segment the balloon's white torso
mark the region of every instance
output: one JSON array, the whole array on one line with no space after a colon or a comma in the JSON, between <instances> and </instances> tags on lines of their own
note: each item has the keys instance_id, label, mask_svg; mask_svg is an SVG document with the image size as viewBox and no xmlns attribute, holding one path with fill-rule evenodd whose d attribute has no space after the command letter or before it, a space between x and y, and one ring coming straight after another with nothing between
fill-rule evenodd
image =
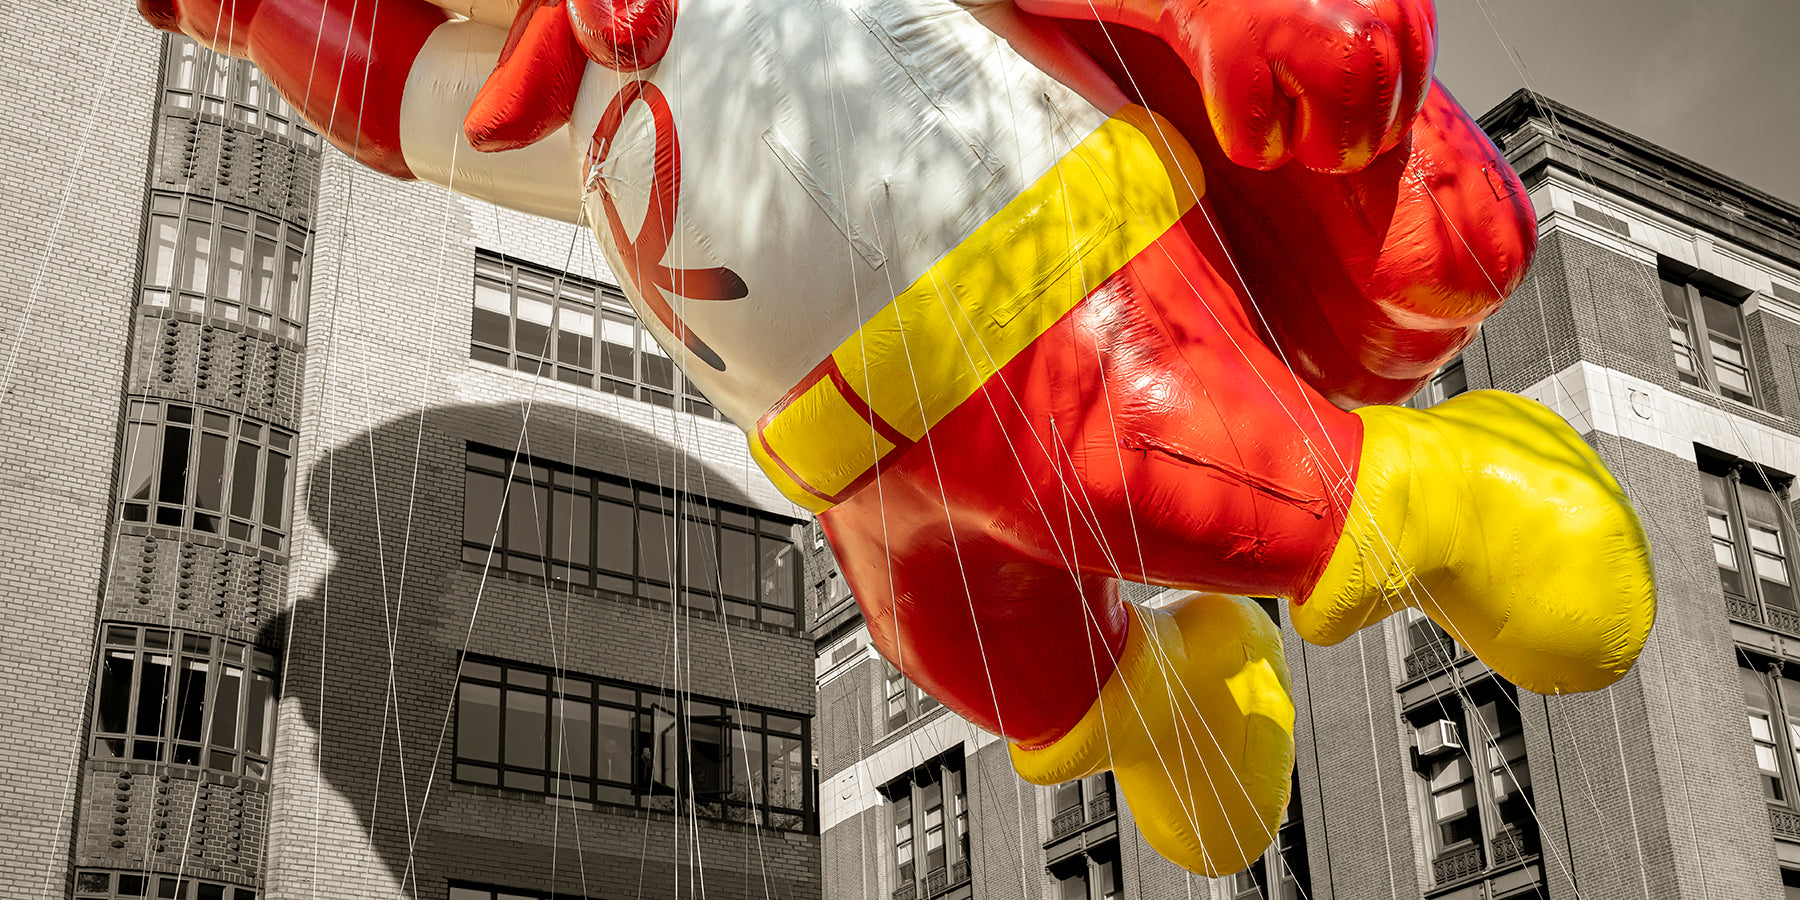
<instances>
[{"instance_id":1,"label":"balloon's white torso","mask_svg":"<svg viewBox=\"0 0 1800 900\"><path fill-rule=\"evenodd\" d=\"M585 215L643 320L706 395L740 425L748 427L860 326L1104 121L1108 113L1063 84L1089 75L1062 71L1057 49L1013 19L1010 7L982 18L947 0L682 0L669 52L655 67L628 76L590 64L571 123L571 144L584 157L602 114L628 80L642 77L666 96L679 146L679 200L664 264L672 269L729 268L744 280L748 295L724 302L667 298L681 320L725 362L723 372L692 357L643 304L635 275L619 256L598 191L585 195ZM647 103L630 106L600 173L627 236L639 236L656 173L656 126ZM1116 108L1097 88L1081 93Z\"/></svg>"}]
</instances>

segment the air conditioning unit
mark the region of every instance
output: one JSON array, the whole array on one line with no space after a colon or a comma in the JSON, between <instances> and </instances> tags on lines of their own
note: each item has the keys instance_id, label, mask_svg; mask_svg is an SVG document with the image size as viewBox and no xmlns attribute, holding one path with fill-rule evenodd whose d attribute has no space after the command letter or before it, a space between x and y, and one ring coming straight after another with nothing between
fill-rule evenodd
<instances>
[{"instance_id":1,"label":"air conditioning unit","mask_svg":"<svg viewBox=\"0 0 1800 900\"><path fill-rule=\"evenodd\" d=\"M1456 723L1450 720L1445 719L1435 721L1418 729L1416 738L1418 751L1421 757L1429 758L1444 753L1463 749Z\"/></svg>"}]
</instances>

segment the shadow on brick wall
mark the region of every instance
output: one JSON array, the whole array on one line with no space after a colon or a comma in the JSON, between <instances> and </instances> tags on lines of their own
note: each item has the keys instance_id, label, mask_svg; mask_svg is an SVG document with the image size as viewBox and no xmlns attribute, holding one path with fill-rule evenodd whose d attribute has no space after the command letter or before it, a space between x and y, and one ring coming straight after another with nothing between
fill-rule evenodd
<instances>
[{"instance_id":1,"label":"shadow on brick wall","mask_svg":"<svg viewBox=\"0 0 1800 900\"><path fill-rule=\"evenodd\" d=\"M455 723L450 713L461 647L518 646L527 660L531 641L544 639L546 605L538 603L530 616L518 598L553 597L557 615L605 613L608 601L518 581L462 562L466 450L475 444L708 495L718 501L754 506L743 487L745 472L731 473L672 442L666 423L662 434L575 409L539 403L527 413L522 404L448 406L393 418L320 452L297 488L305 524L297 524L293 608L262 628L262 644L282 647L284 698L277 747L269 865L273 895L374 896L397 884L404 896L441 897L448 879L547 889L579 887L568 853L553 873L551 851L531 834L553 816L540 798L506 793L496 801L523 824L465 821L470 793L494 798L496 789L452 786ZM314 814L315 759L327 800ZM710 427L703 435L712 446L737 434ZM658 636L646 636L644 652L661 652ZM680 439L687 444L693 426L683 424Z\"/></svg>"}]
</instances>

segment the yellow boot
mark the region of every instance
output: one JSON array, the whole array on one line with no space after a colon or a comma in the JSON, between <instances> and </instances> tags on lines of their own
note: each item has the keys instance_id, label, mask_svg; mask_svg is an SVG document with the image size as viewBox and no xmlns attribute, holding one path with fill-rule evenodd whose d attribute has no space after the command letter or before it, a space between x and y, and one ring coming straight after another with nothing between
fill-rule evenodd
<instances>
[{"instance_id":1,"label":"yellow boot","mask_svg":"<svg viewBox=\"0 0 1800 900\"><path fill-rule=\"evenodd\" d=\"M1217 876L1242 870L1263 852L1277 829L1288 798L1293 757L1294 713L1279 631L1260 608L1245 598L1194 594L1158 610L1131 606L1128 638L1114 672L1083 719L1061 739L1038 749L1010 746L1015 770L1033 784L1055 784L1111 769L1137 824L1151 846L1166 858L1196 872Z\"/></svg>"},{"instance_id":2,"label":"yellow boot","mask_svg":"<svg viewBox=\"0 0 1800 900\"><path fill-rule=\"evenodd\" d=\"M1646 537L1625 495L1588 445L1554 412L1522 396L1477 390L1423 411L1391 407L1359 408L1366 429L1356 490L1345 530L1311 595L1291 605L1291 619L1302 638L1330 645L1406 605L1420 609L1501 675L1520 686L1542 693L1584 691L1606 687L1630 669L1646 639L1655 614L1654 580Z\"/></svg>"}]
</instances>

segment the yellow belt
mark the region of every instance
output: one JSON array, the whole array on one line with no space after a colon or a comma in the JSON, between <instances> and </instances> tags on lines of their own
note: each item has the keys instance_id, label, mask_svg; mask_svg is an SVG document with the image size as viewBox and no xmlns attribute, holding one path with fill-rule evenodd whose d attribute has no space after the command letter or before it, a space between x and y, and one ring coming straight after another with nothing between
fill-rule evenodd
<instances>
[{"instance_id":1,"label":"yellow belt","mask_svg":"<svg viewBox=\"0 0 1800 900\"><path fill-rule=\"evenodd\" d=\"M792 501L816 513L842 501L873 477L877 462L918 440L1099 285L1120 270L1193 207L1204 190L1200 165L1192 150L1167 121L1134 104L1115 114L862 326L759 420L750 440L752 454L777 487Z\"/></svg>"}]
</instances>

